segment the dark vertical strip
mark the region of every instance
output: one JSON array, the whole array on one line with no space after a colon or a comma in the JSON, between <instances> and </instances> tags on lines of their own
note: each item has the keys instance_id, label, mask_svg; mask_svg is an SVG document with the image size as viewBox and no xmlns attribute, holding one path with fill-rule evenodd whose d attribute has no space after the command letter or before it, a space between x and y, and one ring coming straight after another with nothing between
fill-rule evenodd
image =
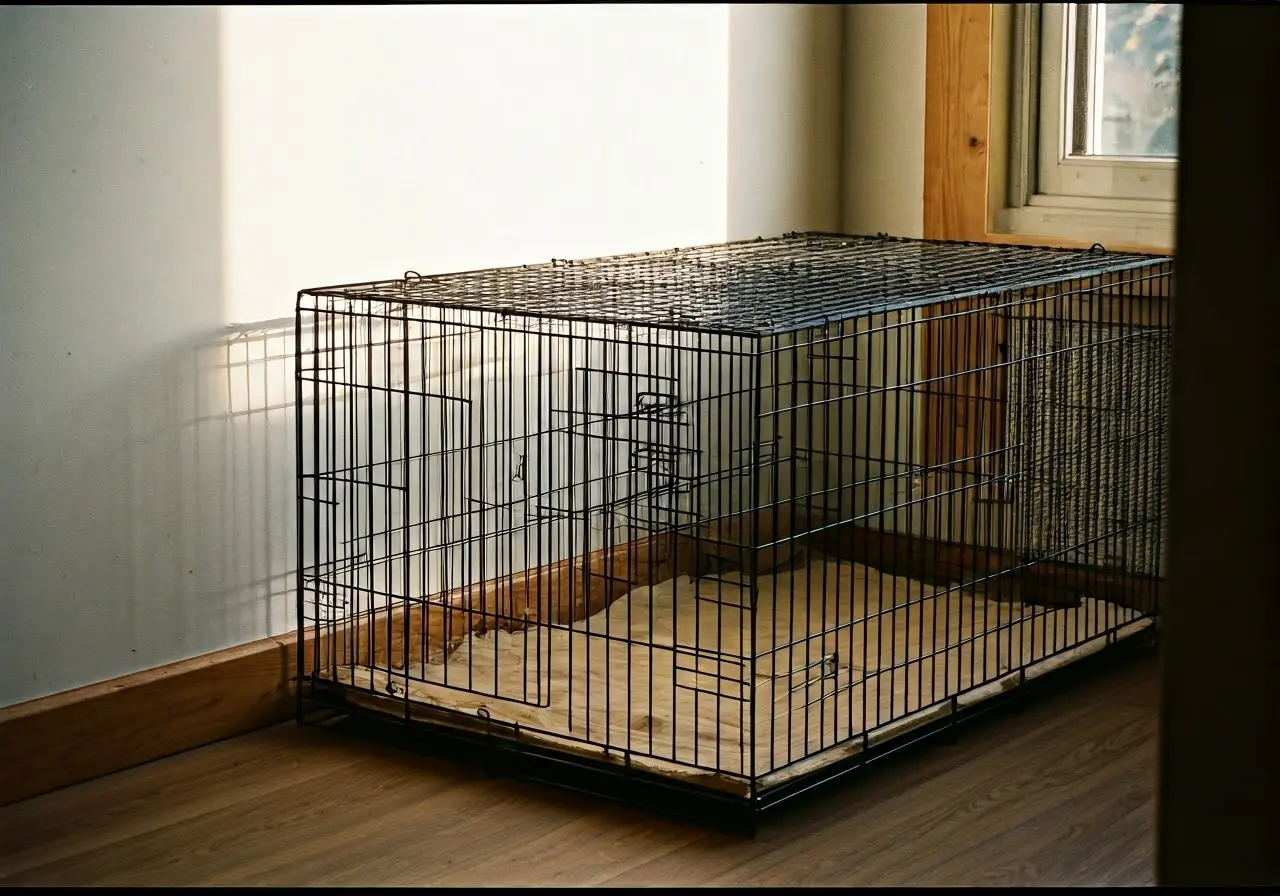
<instances>
[{"instance_id":1,"label":"dark vertical strip","mask_svg":"<svg viewBox=\"0 0 1280 896\"><path fill-rule=\"evenodd\" d=\"M752 544L758 544L760 536L760 449L762 434L762 340L758 338L751 341L750 369L748 379L751 385L745 404L749 410L751 431L749 441L748 498L745 509L749 511ZM749 602L753 610L752 619L751 663L750 677L753 697L757 682L756 669L759 655L760 623L757 574L759 567L758 553L754 550L749 553ZM759 767L757 743L760 717L753 711L751 724L750 751L750 796L753 802L758 797L759 779L767 770ZM769 769L774 765L772 742L773 732L771 705L767 710L770 715L769 734L770 740ZM771 672L776 675L776 650L770 650ZM770 695L772 699L775 684L771 682Z\"/></svg>"},{"instance_id":2,"label":"dark vertical strip","mask_svg":"<svg viewBox=\"0 0 1280 896\"><path fill-rule=\"evenodd\" d=\"M305 479L308 467L304 444L304 376L303 319L304 294L299 292L296 299L294 328L295 430L295 538L296 542L295 605L296 626L295 693L297 720L301 723L304 709L307 649L305 644L307 591L306 538L308 523L305 494ZM320 634L318 618L313 637L318 653ZM313 322L316 316L314 310L308 317ZM316 412L313 401L311 411L314 420ZM311 668L318 668L318 662L312 661ZM313 502L315 511L319 508L318 502ZM309 467L314 472L315 466L313 462ZM318 481L315 485L318 496Z\"/></svg>"},{"instance_id":3,"label":"dark vertical strip","mask_svg":"<svg viewBox=\"0 0 1280 896\"><path fill-rule=\"evenodd\" d=\"M1275 658L1280 638L1280 603L1275 599L1274 565L1280 492L1275 436L1280 427L1273 385L1280 381L1275 338L1280 329L1274 265L1280 234L1280 172L1275 159L1274 110L1280 109L1280 7L1270 3L1185 5L1182 37L1177 290L1174 298L1176 335L1172 381L1170 493L1170 595L1163 612L1161 729L1157 821L1157 884L1169 886L1275 885L1280 880L1275 811L1280 802L1280 775L1276 771L1274 732L1280 728L1280 665Z\"/></svg>"}]
</instances>

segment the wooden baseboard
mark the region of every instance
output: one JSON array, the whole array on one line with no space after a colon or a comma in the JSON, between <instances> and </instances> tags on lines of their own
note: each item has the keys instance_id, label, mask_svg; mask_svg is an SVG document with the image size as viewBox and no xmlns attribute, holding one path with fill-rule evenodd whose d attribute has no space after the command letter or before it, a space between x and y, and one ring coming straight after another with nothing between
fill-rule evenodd
<instances>
[{"instance_id":1,"label":"wooden baseboard","mask_svg":"<svg viewBox=\"0 0 1280 896\"><path fill-rule=\"evenodd\" d=\"M0 806L287 720L293 713L297 654L296 639L287 634L0 709ZM695 546L660 552L650 544L632 543L614 549L609 559L597 551L587 566L598 575L583 577L590 584L568 600L562 593L560 578L583 567L565 562L535 575L545 578L556 600L551 608L555 622L591 614L637 585L675 574L694 573L708 560L733 561L754 536L764 542L787 533L789 513L771 513L750 536L745 518L733 518L701 531ZM840 526L815 539L801 539L826 552L912 578L947 580L978 570L995 573L1015 562L1001 553ZM1055 589L1096 591L1095 596L1149 612L1158 605L1159 582L1134 580L1103 571L1085 571L1053 565L1038 574ZM401 610L385 625L356 620L370 635L353 643L367 642L380 664L401 655L405 631L416 641L424 625L437 640L444 631L484 631L484 626L460 621L446 629L447 616L430 623L420 612L406 624ZM495 598L485 609L513 619L517 591L524 606L527 576L521 576L518 590L509 582L485 583L472 591ZM512 592L504 601L496 598L503 587ZM319 650L342 650L322 643ZM460 616L468 607L450 608ZM345 629L333 635L342 640Z\"/></svg>"},{"instance_id":2,"label":"wooden baseboard","mask_svg":"<svg viewBox=\"0 0 1280 896\"><path fill-rule=\"evenodd\" d=\"M270 638L0 709L0 806L289 719L293 707L291 687L296 649L293 639Z\"/></svg>"}]
</instances>

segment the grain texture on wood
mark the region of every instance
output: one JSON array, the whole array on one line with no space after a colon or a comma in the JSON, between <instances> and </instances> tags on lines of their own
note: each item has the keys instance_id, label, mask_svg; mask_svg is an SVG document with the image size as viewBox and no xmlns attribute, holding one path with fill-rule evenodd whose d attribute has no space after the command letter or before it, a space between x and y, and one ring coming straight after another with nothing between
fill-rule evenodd
<instances>
[{"instance_id":1,"label":"grain texture on wood","mask_svg":"<svg viewBox=\"0 0 1280 896\"><path fill-rule=\"evenodd\" d=\"M990 169L1008 158L1006 152L992 150L991 142L1007 132L998 119L1008 111L993 106L993 62L999 48L993 47L993 9L991 4L929 4L927 12L927 49L925 109L924 237L934 239L1088 249L1093 241L994 232L991 225L999 208L992 205L990 183L1003 174ZM921 345L923 375L931 385L926 388L922 424L918 430L922 455L932 463L972 467L970 459L1005 447L1006 376L998 350L1005 324L1000 310L982 311L977 301L926 310L925 316L934 319L923 329ZM1167 255L1167 250L1147 246L1111 244L1107 249ZM1135 312L1124 311L1111 316L1132 316ZM994 96L1005 96L1006 90L995 90Z\"/></svg>"},{"instance_id":2,"label":"grain texture on wood","mask_svg":"<svg viewBox=\"0 0 1280 896\"><path fill-rule=\"evenodd\" d=\"M591 555L585 566L578 560L483 584L442 601L382 613L320 632L307 630L305 645L310 669L318 655L328 662L358 656L357 664L404 668L406 652L410 663L422 664L424 643L430 659L452 652L471 633L517 630L546 616L556 623L578 622L595 615L641 584L656 584L680 575L730 574L749 565L751 553L743 548L754 541L781 545L755 553L758 573L784 569L803 556L805 545L890 573L932 582L961 582L1017 562L1001 552L841 526L791 543L784 538L822 522L798 518L783 504L756 521L744 514L701 526L698 531L637 541ZM297 638L286 634L0 710L0 806L5 804L277 723L292 714L297 665ZM1159 583L1058 564L1044 564L1037 572L1024 574L1017 583L1029 600L1037 581L1052 582L1056 589L1148 612L1156 603Z\"/></svg>"},{"instance_id":3,"label":"grain texture on wood","mask_svg":"<svg viewBox=\"0 0 1280 896\"><path fill-rule=\"evenodd\" d=\"M989 109L991 38L991 4L928 4L925 121L924 235L926 239L983 240L987 232L987 144L989 137Z\"/></svg>"},{"instance_id":4,"label":"grain texture on wood","mask_svg":"<svg viewBox=\"0 0 1280 896\"><path fill-rule=\"evenodd\" d=\"M0 709L0 805L279 722L292 708L288 684L293 650L278 639L269 639Z\"/></svg>"},{"instance_id":5,"label":"grain texture on wood","mask_svg":"<svg viewBox=\"0 0 1280 896\"><path fill-rule=\"evenodd\" d=\"M407 754L332 730L277 726L0 809L0 883L8 885L166 885L607 886L1144 885L1152 882L1157 667L1146 655L1028 703L1025 712L976 722L956 743L913 750L773 817L751 841L546 787L485 776L474 768Z\"/></svg>"},{"instance_id":6,"label":"grain texture on wood","mask_svg":"<svg viewBox=\"0 0 1280 896\"><path fill-rule=\"evenodd\" d=\"M929 238L1088 249L1094 241L1027 234L996 233L991 226L1000 207L992 202L1002 194L990 186L1003 180L1004 172L991 171L992 164L1007 164L1008 154L1003 147L992 147L992 141L1007 139L1007 128L1000 118L1009 114L1000 101L1007 103L1008 91L993 79L1009 76L995 66L1002 49L994 44L994 4L927 4L923 236ZM1115 243L1107 245L1109 250L1164 255L1171 247Z\"/></svg>"}]
</instances>

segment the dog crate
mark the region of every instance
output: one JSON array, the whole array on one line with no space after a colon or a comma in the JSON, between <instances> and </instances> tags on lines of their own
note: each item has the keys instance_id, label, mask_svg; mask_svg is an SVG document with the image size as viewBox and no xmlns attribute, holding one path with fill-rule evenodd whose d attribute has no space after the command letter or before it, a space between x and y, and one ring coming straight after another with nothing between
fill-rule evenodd
<instances>
[{"instance_id":1,"label":"dog crate","mask_svg":"<svg viewBox=\"0 0 1280 896\"><path fill-rule=\"evenodd\" d=\"M925 733L940 731L1033 678L1154 625L1163 572L1172 263L1167 257L823 234L791 234L780 238L435 276L422 275L300 292L297 315L297 397L300 714L321 706L382 720L429 744L459 743L502 769L629 797L662 791L749 815Z\"/></svg>"}]
</instances>

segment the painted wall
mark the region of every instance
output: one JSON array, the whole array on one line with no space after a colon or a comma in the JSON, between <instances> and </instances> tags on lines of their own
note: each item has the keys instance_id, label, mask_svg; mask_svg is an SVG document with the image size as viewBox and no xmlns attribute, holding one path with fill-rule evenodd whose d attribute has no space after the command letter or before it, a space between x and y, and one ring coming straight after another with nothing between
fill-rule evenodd
<instances>
[{"instance_id":1,"label":"painted wall","mask_svg":"<svg viewBox=\"0 0 1280 896\"><path fill-rule=\"evenodd\" d=\"M0 472L0 704L7 704L227 646L264 633L278 610L252 582L264 568L237 553L236 531L260 520L237 482L260 462L227 421L218 368L225 336L217 11L210 9L132 8L0 7Z\"/></svg>"},{"instance_id":2,"label":"painted wall","mask_svg":"<svg viewBox=\"0 0 1280 896\"><path fill-rule=\"evenodd\" d=\"M291 315L298 288L398 276L408 267L426 273L715 241L725 233L728 11L724 6L581 5L554 6L230 7L223 10L222 52L227 300L229 320L249 322Z\"/></svg>"},{"instance_id":3,"label":"painted wall","mask_svg":"<svg viewBox=\"0 0 1280 896\"><path fill-rule=\"evenodd\" d=\"M865 234L883 232L898 236L915 237L923 236L925 64L926 38L926 4L849 4L844 7L843 179L842 228L845 232Z\"/></svg>"},{"instance_id":4,"label":"painted wall","mask_svg":"<svg viewBox=\"0 0 1280 896\"><path fill-rule=\"evenodd\" d=\"M921 237L923 231L926 4L851 4L844 6L842 203L841 228L846 233ZM909 388L922 377L921 327L918 312L883 314L833 327L823 348L827 354L850 360L817 360L814 374L831 385L818 387L820 397L830 399L851 389L868 393L860 398L831 402L819 422L823 442L840 448L843 458L814 456L813 478L836 490L849 476L872 481L868 487L838 491L829 504L839 505L843 516L863 516L865 525L912 532L937 531L930 515L908 502L926 497L911 466L919 461L918 434L910 424L924 404Z\"/></svg>"},{"instance_id":5,"label":"painted wall","mask_svg":"<svg viewBox=\"0 0 1280 896\"><path fill-rule=\"evenodd\" d=\"M838 15L826 7L584 6L247 9L12 7L0 9L0 524L0 706L283 632L292 626L293 494L291 316L296 289L327 282L676 245L839 224L840 179L837 89L813 71L839 70ZM788 117L797 101L820 148L796 138Z\"/></svg>"},{"instance_id":6,"label":"painted wall","mask_svg":"<svg viewBox=\"0 0 1280 896\"><path fill-rule=\"evenodd\" d=\"M791 230L840 230L843 88L841 70L844 63L842 28L844 8L840 5L741 4L729 7L729 30L727 239L734 240L776 235Z\"/></svg>"}]
</instances>

